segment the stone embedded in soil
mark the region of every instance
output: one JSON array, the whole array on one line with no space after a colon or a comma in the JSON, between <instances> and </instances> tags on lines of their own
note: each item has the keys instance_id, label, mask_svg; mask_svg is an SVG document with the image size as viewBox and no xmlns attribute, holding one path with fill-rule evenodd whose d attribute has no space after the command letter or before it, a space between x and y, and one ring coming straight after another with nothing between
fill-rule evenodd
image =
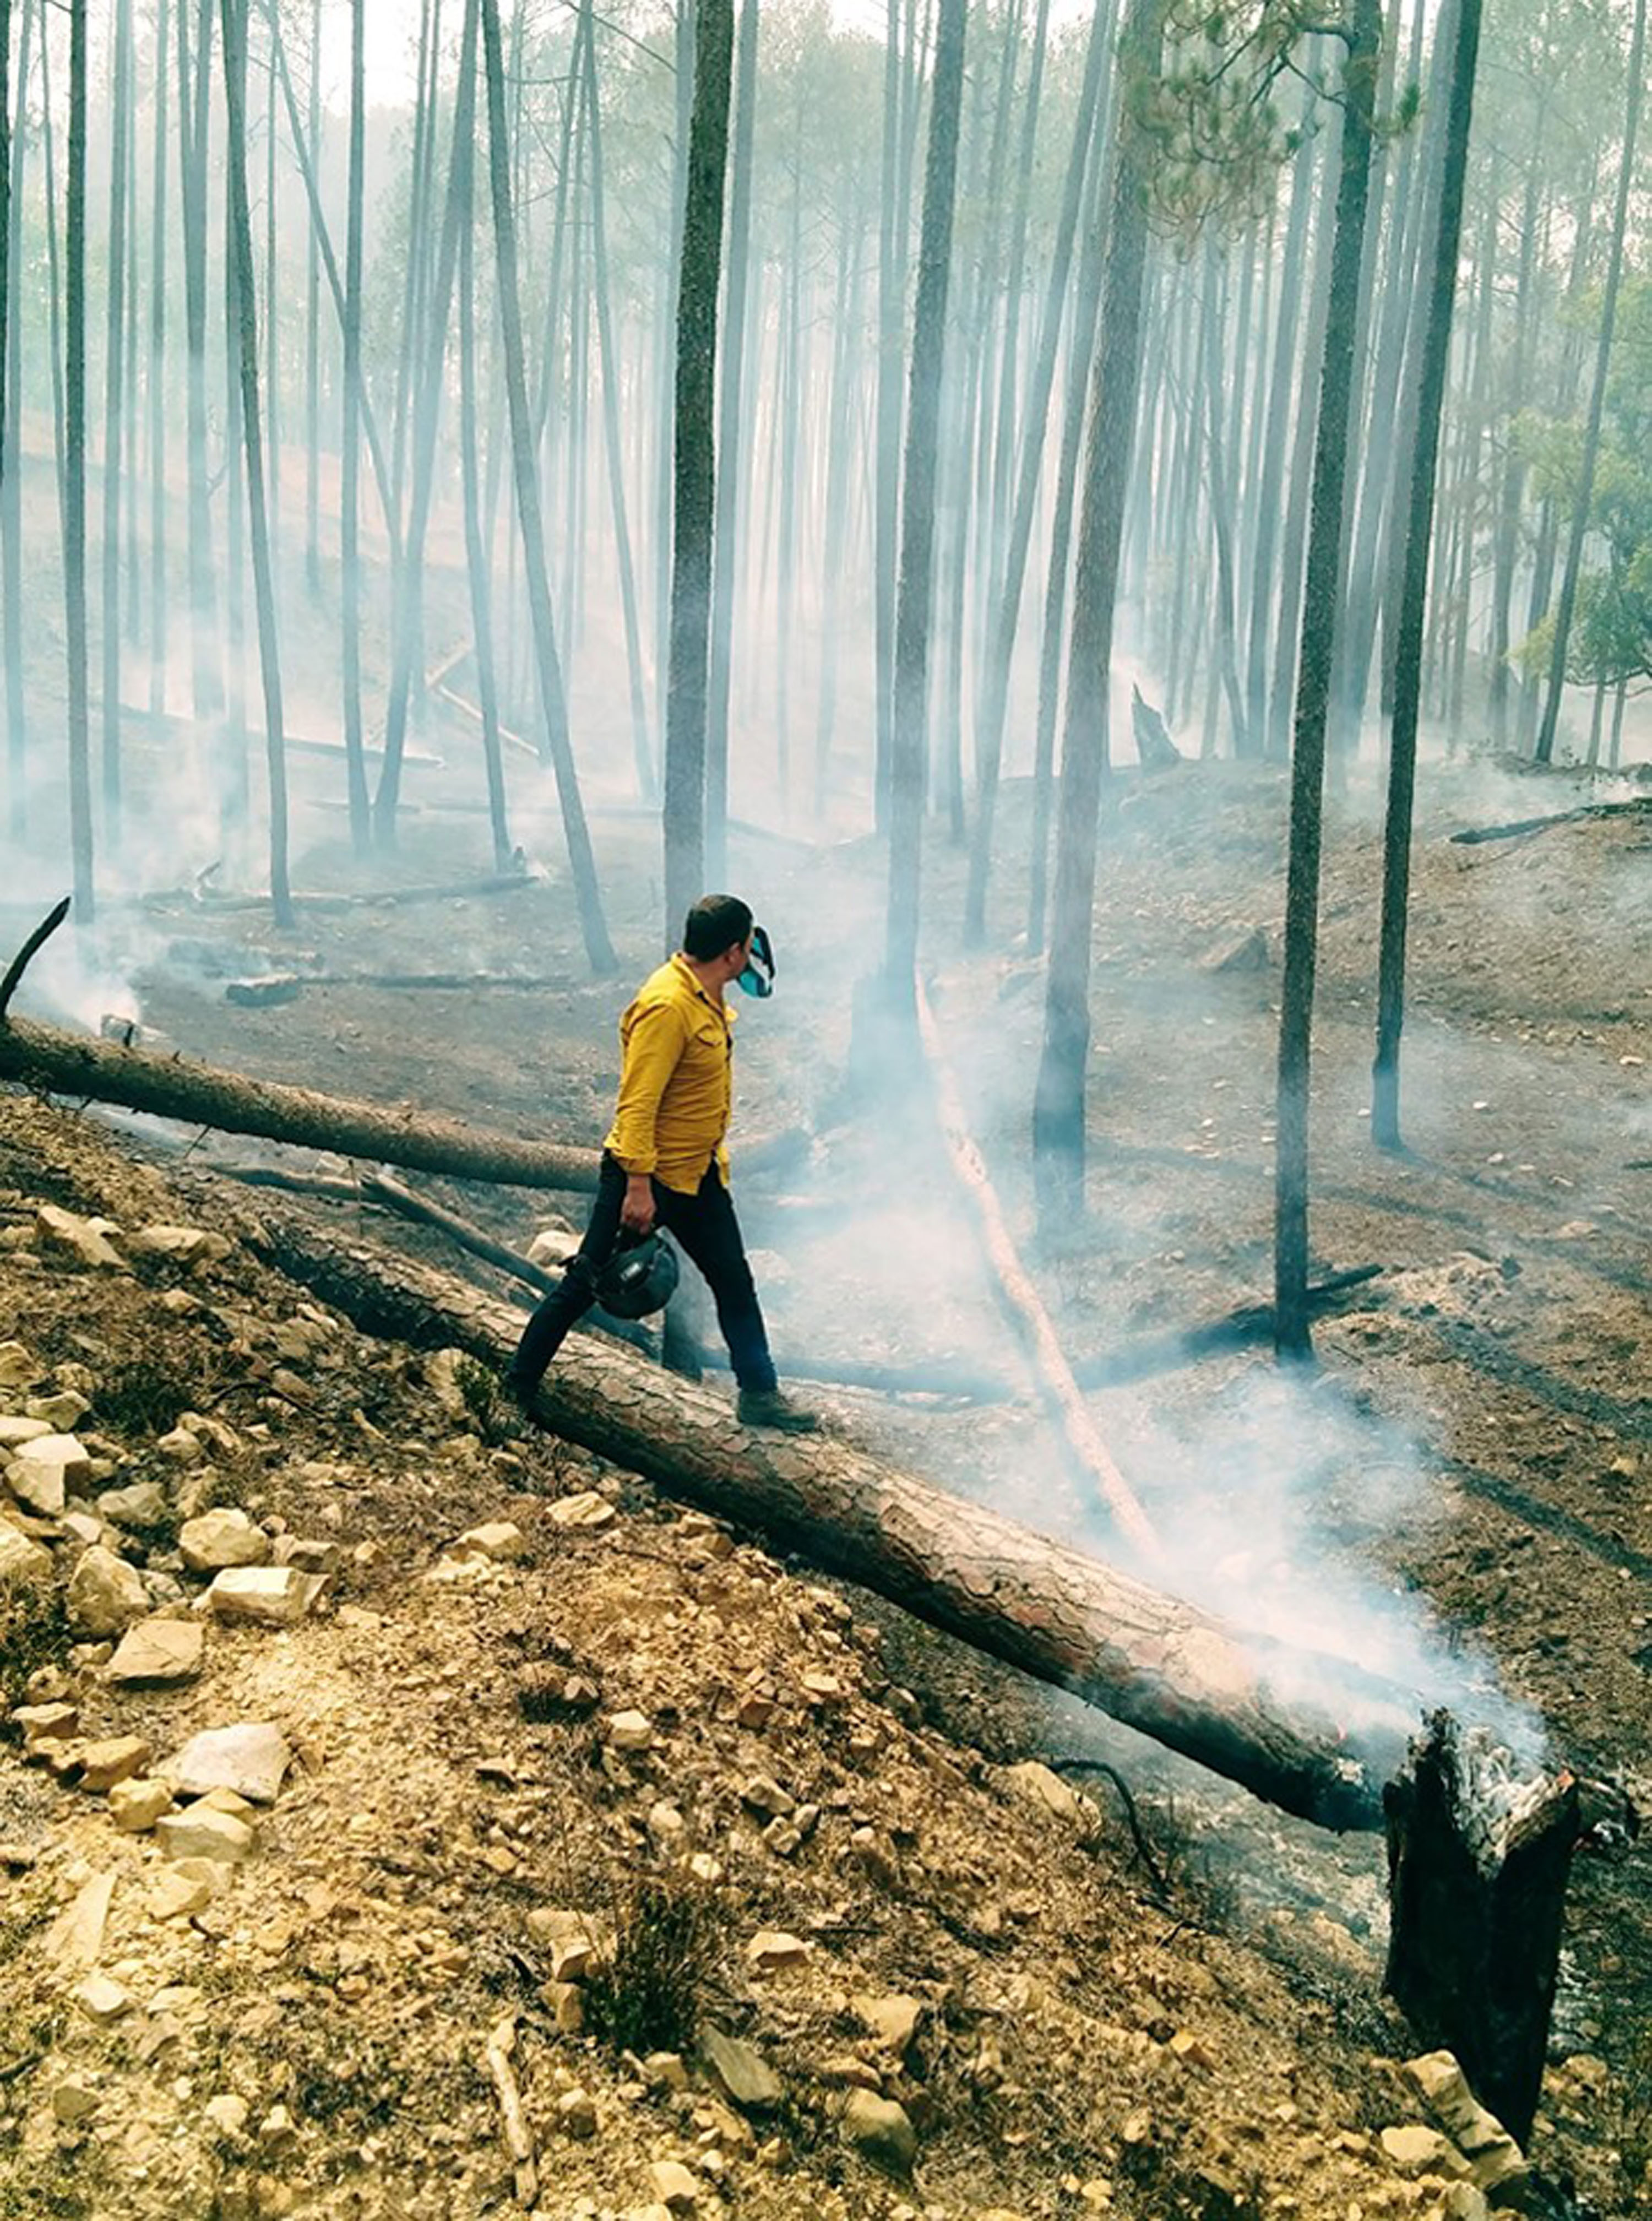
<instances>
[{"instance_id":1,"label":"stone embedded in soil","mask_svg":"<svg viewBox=\"0 0 1652 2221\"><path fill-rule=\"evenodd\" d=\"M78 1633L96 1638L117 1636L149 1611L151 1603L137 1569L99 1544L84 1550L75 1567L67 1587L66 1608L70 1624Z\"/></svg>"},{"instance_id":2,"label":"stone embedded in soil","mask_svg":"<svg viewBox=\"0 0 1652 2221\"><path fill-rule=\"evenodd\" d=\"M27 1398L24 1407L26 1417L43 1422L59 1432L70 1433L91 1408L90 1399L77 1390L63 1389L56 1392Z\"/></svg>"},{"instance_id":3,"label":"stone embedded in soil","mask_svg":"<svg viewBox=\"0 0 1652 2221\"><path fill-rule=\"evenodd\" d=\"M1394 2167L1407 2175L1430 2174L1446 2176L1461 2176L1467 2173L1466 2162L1452 2143L1438 2130L1422 2123L1387 2127L1381 2131L1380 2140L1384 2152Z\"/></svg>"},{"instance_id":4,"label":"stone embedded in soil","mask_svg":"<svg viewBox=\"0 0 1652 2221\"><path fill-rule=\"evenodd\" d=\"M6 1461L24 1444L49 1435L55 1431L47 1422L29 1417L19 1413L0 1414L0 1463Z\"/></svg>"},{"instance_id":5,"label":"stone embedded in soil","mask_svg":"<svg viewBox=\"0 0 1652 2221\"><path fill-rule=\"evenodd\" d=\"M702 2035L702 2050L706 2062L732 2103L744 2110L763 2112L780 2104L785 2093L781 2079L755 2047L713 2026L707 2026Z\"/></svg>"},{"instance_id":6,"label":"stone embedded in soil","mask_svg":"<svg viewBox=\"0 0 1652 2221\"><path fill-rule=\"evenodd\" d=\"M276 1800L293 1754L279 1728L272 1723L247 1723L200 1732L165 1765L160 1771L182 1797L200 1797L222 1787L256 1805L272 1805Z\"/></svg>"},{"instance_id":7,"label":"stone embedded in soil","mask_svg":"<svg viewBox=\"0 0 1652 2221\"><path fill-rule=\"evenodd\" d=\"M49 1203L36 1207L35 1234L43 1248L69 1254L91 1269L129 1273L131 1267L113 1244L110 1236L121 1236L121 1228L112 1221L85 1217Z\"/></svg>"},{"instance_id":8,"label":"stone embedded in soil","mask_svg":"<svg viewBox=\"0 0 1652 2221\"><path fill-rule=\"evenodd\" d=\"M223 1869L217 1862L198 1857L189 1857L166 1868L160 1873L148 1895L148 1908L153 1917L161 1920L186 1919L204 1910L222 1886Z\"/></svg>"},{"instance_id":9,"label":"stone embedded in soil","mask_svg":"<svg viewBox=\"0 0 1652 2221\"><path fill-rule=\"evenodd\" d=\"M203 2110L204 2117L219 2134L233 2141L245 2134L250 2110L247 2101L238 2094L232 2093L218 2093L208 2100Z\"/></svg>"},{"instance_id":10,"label":"stone embedded in soil","mask_svg":"<svg viewBox=\"0 0 1652 2221\"><path fill-rule=\"evenodd\" d=\"M47 1956L59 1967L94 1968L100 1955L116 1878L113 1868L91 1876L57 1918L47 1936Z\"/></svg>"},{"instance_id":11,"label":"stone embedded in soil","mask_svg":"<svg viewBox=\"0 0 1652 2221\"><path fill-rule=\"evenodd\" d=\"M141 1529L157 1527L167 1516L168 1505L165 1492L153 1481L142 1481L121 1488L103 1491L96 1499L96 1510L103 1519L117 1527Z\"/></svg>"},{"instance_id":12,"label":"stone embedded in soil","mask_svg":"<svg viewBox=\"0 0 1652 2221\"><path fill-rule=\"evenodd\" d=\"M292 1627L304 1617L324 1585L322 1577L286 1567L242 1566L219 1571L205 1594L211 1611L221 1621L274 1628Z\"/></svg>"},{"instance_id":13,"label":"stone embedded in soil","mask_svg":"<svg viewBox=\"0 0 1652 2221\"><path fill-rule=\"evenodd\" d=\"M1523 2153L1499 2120L1474 2098L1452 2052L1442 2049L1409 2060L1405 2069L1428 2108L1469 2162L1474 2185L1487 2193L1524 2178L1528 2170Z\"/></svg>"},{"instance_id":14,"label":"stone embedded in soil","mask_svg":"<svg viewBox=\"0 0 1652 2221\"><path fill-rule=\"evenodd\" d=\"M474 1559L499 1563L516 1562L527 1555L528 1545L522 1530L513 1523L502 1521L484 1523L464 1533L449 1548L448 1555L460 1560Z\"/></svg>"},{"instance_id":15,"label":"stone embedded in soil","mask_svg":"<svg viewBox=\"0 0 1652 2221\"><path fill-rule=\"evenodd\" d=\"M45 1517L56 1517L64 1511L69 1491L80 1489L91 1477L92 1461L89 1452L73 1434L47 1433L18 1445L6 1470L6 1481L19 1502Z\"/></svg>"},{"instance_id":16,"label":"stone embedded in soil","mask_svg":"<svg viewBox=\"0 0 1652 2221\"><path fill-rule=\"evenodd\" d=\"M265 1566L272 1555L272 1540L246 1512L237 1508L214 1509L185 1522L178 1532L178 1547L186 1567L197 1573L215 1572L234 1567Z\"/></svg>"},{"instance_id":17,"label":"stone embedded in soil","mask_svg":"<svg viewBox=\"0 0 1652 2221\"><path fill-rule=\"evenodd\" d=\"M233 1245L226 1236L203 1229L155 1223L144 1227L126 1238L126 1246L133 1254L158 1257L185 1269L193 1269L207 1262L221 1261L232 1254Z\"/></svg>"},{"instance_id":18,"label":"stone embedded in soil","mask_svg":"<svg viewBox=\"0 0 1652 2221\"><path fill-rule=\"evenodd\" d=\"M607 1722L605 1739L611 1749L622 1751L640 1752L651 1749L654 1740L653 1726L646 1715L636 1710L628 1710L612 1715Z\"/></svg>"},{"instance_id":19,"label":"stone embedded in soil","mask_svg":"<svg viewBox=\"0 0 1652 2221\"><path fill-rule=\"evenodd\" d=\"M904 1994L879 1995L859 1993L851 2000L856 2017L879 2044L901 2058L913 2040L924 2008L921 2000Z\"/></svg>"},{"instance_id":20,"label":"stone embedded in soil","mask_svg":"<svg viewBox=\"0 0 1652 2221\"><path fill-rule=\"evenodd\" d=\"M842 2127L845 2137L867 2160L889 2172L905 2178L910 2172L917 2154L917 2134L904 2108L896 2102L859 2089L851 2092L843 2111Z\"/></svg>"},{"instance_id":21,"label":"stone embedded in soil","mask_svg":"<svg viewBox=\"0 0 1652 2221\"><path fill-rule=\"evenodd\" d=\"M255 1830L245 1821L197 1803L181 1812L169 1813L158 1820L153 1832L164 1855L171 1859L208 1859L222 1864L236 1864L250 1856L255 1846Z\"/></svg>"},{"instance_id":22,"label":"stone embedded in soil","mask_svg":"<svg viewBox=\"0 0 1652 2221\"><path fill-rule=\"evenodd\" d=\"M204 1455L204 1445L199 1435L180 1423L157 1438L154 1447L159 1454L180 1465L193 1464Z\"/></svg>"},{"instance_id":23,"label":"stone embedded in soil","mask_svg":"<svg viewBox=\"0 0 1652 2221\"><path fill-rule=\"evenodd\" d=\"M109 2024L131 2010L132 2000L126 1990L110 1977L95 1973L80 1984L75 1991L75 2001L86 2018L97 2024Z\"/></svg>"},{"instance_id":24,"label":"stone embedded in soil","mask_svg":"<svg viewBox=\"0 0 1652 2221\"><path fill-rule=\"evenodd\" d=\"M79 2072L64 2077L53 2086L51 2102L53 2117L60 2124L72 2125L89 2118L97 2111L100 2101L97 2089L88 2073Z\"/></svg>"},{"instance_id":25,"label":"stone embedded in soil","mask_svg":"<svg viewBox=\"0 0 1652 2221\"><path fill-rule=\"evenodd\" d=\"M0 1343L0 1391L28 1388L41 1377L42 1369L22 1341L13 1339Z\"/></svg>"},{"instance_id":26,"label":"stone embedded in soil","mask_svg":"<svg viewBox=\"0 0 1652 2221\"><path fill-rule=\"evenodd\" d=\"M1091 1799L1074 1790L1054 1769L1031 1760L1009 1767L1004 1776L1005 1785L1019 1799L1035 1810L1062 1819L1086 1832L1099 1821L1098 1809Z\"/></svg>"},{"instance_id":27,"label":"stone embedded in soil","mask_svg":"<svg viewBox=\"0 0 1652 2221\"><path fill-rule=\"evenodd\" d=\"M9 1715L11 1724L21 1731L26 1749L41 1740L64 1740L75 1736L79 1725L79 1709L71 1702L59 1700L41 1704L26 1705L15 1707Z\"/></svg>"},{"instance_id":28,"label":"stone embedded in soil","mask_svg":"<svg viewBox=\"0 0 1652 2221\"><path fill-rule=\"evenodd\" d=\"M651 2162L649 2168L651 2187L657 2200L673 2214L692 2213L698 2202L700 2184L694 2174L679 2161L667 2159Z\"/></svg>"},{"instance_id":29,"label":"stone embedded in soil","mask_svg":"<svg viewBox=\"0 0 1652 2221\"><path fill-rule=\"evenodd\" d=\"M124 1780L116 1784L109 1792L109 1810L116 1827L127 1833L145 1833L172 1806L172 1791L166 1782L153 1777Z\"/></svg>"},{"instance_id":30,"label":"stone embedded in soil","mask_svg":"<svg viewBox=\"0 0 1652 2221\"><path fill-rule=\"evenodd\" d=\"M198 1621L151 1617L127 1630L106 1670L107 1680L119 1686L166 1686L191 1680L200 1671L204 1644L204 1630Z\"/></svg>"},{"instance_id":31,"label":"stone embedded in soil","mask_svg":"<svg viewBox=\"0 0 1652 2221\"><path fill-rule=\"evenodd\" d=\"M587 2139L595 2136L598 2125L597 2108L593 2098L581 2086L577 2086L560 2093L556 2105L556 2118L564 2132L576 2138Z\"/></svg>"},{"instance_id":32,"label":"stone embedded in soil","mask_svg":"<svg viewBox=\"0 0 1652 2221\"><path fill-rule=\"evenodd\" d=\"M49 1551L0 1517L0 1588L14 1586L31 1587L39 1586L51 1580L53 1562Z\"/></svg>"},{"instance_id":33,"label":"stone embedded in soil","mask_svg":"<svg viewBox=\"0 0 1652 2221\"><path fill-rule=\"evenodd\" d=\"M807 1942L786 1931L764 1929L753 1936L746 1947L746 1961L750 1970L762 1974L805 1964L812 1955L813 1947Z\"/></svg>"},{"instance_id":34,"label":"stone embedded in soil","mask_svg":"<svg viewBox=\"0 0 1652 2221\"><path fill-rule=\"evenodd\" d=\"M80 1787L93 1793L106 1793L120 1783L142 1774L153 1755L150 1744L141 1736L128 1736L85 1743L82 1748Z\"/></svg>"},{"instance_id":35,"label":"stone embedded in soil","mask_svg":"<svg viewBox=\"0 0 1652 2221\"><path fill-rule=\"evenodd\" d=\"M753 1811L772 1817L790 1816L796 1809L796 1801L787 1790L771 1777L760 1774L751 1777L743 1786L741 1792L742 1801Z\"/></svg>"},{"instance_id":36,"label":"stone embedded in soil","mask_svg":"<svg viewBox=\"0 0 1652 2221\"><path fill-rule=\"evenodd\" d=\"M553 1503L549 1507L548 1515L553 1523L561 1529L599 1532L614 1523L617 1516L614 1505L597 1492L584 1492Z\"/></svg>"}]
</instances>

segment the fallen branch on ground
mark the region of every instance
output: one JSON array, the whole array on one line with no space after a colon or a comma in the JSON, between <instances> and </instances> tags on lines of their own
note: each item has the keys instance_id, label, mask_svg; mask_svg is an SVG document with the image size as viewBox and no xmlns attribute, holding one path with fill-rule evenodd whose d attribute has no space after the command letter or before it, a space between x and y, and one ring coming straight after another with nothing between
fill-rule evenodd
<instances>
[{"instance_id":1,"label":"fallen branch on ground","mask_svg":"<svg viewBox=\"0 0 1652 2221\"><path fill-rule=\"evenodd\" d=\"M485 2062L499 2105L507 2150L513 2162L515 2190L519 2204L530 2210L537 2200L539 2183L532 2142L527 2125L519 2088L511 2063L516 2033L515 2018L507 2018L494 2028L488 2040L485 2053Z\"/></svg>"},{"instance_id":2,"label":"fallen branch on ground","mask_svg":"<svg viewBox=\"0 0 1652 2221\"><path fill-rule=\"evenodd\" d=\"M612 1345L575 1333L541 1389L536 1410L544 1424L679 1497L757 1530L1025 1672L1073 1692L1273 1803L1325 1826L1361 1829L1380 1827L1380 1784L1402 1751L1417 1711L1410 1693L1342 1661L1285 1652L984 1507L960 1500L829 1436L800 1438L742 1428L726 1396L686 1381ZM300 1211L272 1207L245 1231L251 1247L363 1329L426 1348L455 1346L501 1369L518 1339L519 1312L458 1279L320 1229ZM1281 1692L1286 1686L1319 1692L1301 1703Z\"/></svg>"},{"instance_id":3,"label":"fallen branch on ground","mask_svg":"<svg viewBox=\"0 0 1652 2221\"><path fill-rule=\"evenodd\" d=\"M1095 1482L1114 1521L1149 1562L1162 1559L1161 1545L1148 1519L1108 1449L1082 1398L1048 1312L1019 1257L980 1152L969 1132L959 1090L948 1064L924 986L920 977L914 983L920 1041L933 1077L942 1132L955 1175L974 1209L984 1252L996 1279L1004 1304L1029 1354L1039 1387L1078 1467Z\"/></svg>"},{"instance_id":4,"label":"fallen branch on ground","mask_svg":"<svg viewBox=\"0 0 1652 2221\"><path fill-rule=\"evenodd\" d=\"M1652 797L1640 797L1630 800L1581 805L1565 811L1463 830L1449 836L1455 845L1480 845L1516 838L1568 823L1619 816L1643 816L1652 812Z\"/></svg>"}]
</instances>

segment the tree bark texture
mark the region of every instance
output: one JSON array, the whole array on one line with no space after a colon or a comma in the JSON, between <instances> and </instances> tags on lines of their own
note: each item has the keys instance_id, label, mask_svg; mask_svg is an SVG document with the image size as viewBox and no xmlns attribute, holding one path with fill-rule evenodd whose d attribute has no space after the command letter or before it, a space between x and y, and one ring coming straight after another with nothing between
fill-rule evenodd
<instances>
[{"instance_id":1,"label":"tree bark texture","mask_svg":"<svg viewBox=\"0 0 1652 2221\"><path fill-rule=\"evenodd\" d=\"M829 1436L801 1439L742 1428L727 1398L676 1378L625 1351L574 1333L539 1392L536 1413L548 1426L679 1496L754 1528L1021 1670L1073 1692L1283 1808L1328 1827L1370 1830L1381 1826L1380 1786L1408 1731L1409 1699L1386 1685L1367 1685L1349 1696L1349 1718L1340 1724L1280 1698L1263 1645L1063 1544L960 1499ZM502 1368L519 1338L520 1312L450 1276L329 1237L299 1214L265 1209L247 1236L260 1253L362 1328L427 1348L454 1346ZM1349 1675L1333 1661L1313 1661L1328 1693ZM1353 1731L1356 1706L1370 1724Z\"/></svg>"},{"instance_id":2,"label":"tree bark texture","mask_svg":"<svg viewBox=\"0 0 1652 2221\"><path fill-rule=\"evenodd\" d=\"M1308 1269L1308 1141L1311 1040L1317 948L1325 743L1337 616L1336 605L1360 276L1370 177L1375 78L1380 62L1382 26L1380 0L1357 0L1344 72L1341 171L1320 386L1294 725L1284 969L1278 1055L1275 1203L1275 1340L1280 1355L1305 1355L1311 1345L1305 1295Z\"/></svg>"},{"instance_id":3,"label":"tree bark texture","mask_svg":"<svg viewBox=\"0 0 1652 2221\"><path fill-rule=\"evenodd\" d=\"M936 483L963 79L967 0L940 0L924 191L902 494L900 572L896 623L889 810L889 861L885 985L891 1008L910 1016L919 923L922 838L925 785L929 653L935 569Z\"/></svg>"}]
</instances>

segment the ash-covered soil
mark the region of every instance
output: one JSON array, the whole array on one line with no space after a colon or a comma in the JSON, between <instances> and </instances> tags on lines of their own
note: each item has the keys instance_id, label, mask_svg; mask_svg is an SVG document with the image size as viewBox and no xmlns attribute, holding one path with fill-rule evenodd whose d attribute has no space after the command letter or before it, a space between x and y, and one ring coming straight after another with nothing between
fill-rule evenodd
<instances>
[{"instance_id":1,"label":"ash-covered soil","mask_svg":"<svg viewBox=\"0 0 1652 2221\"><path fill-rule=\"evenodd\" d=\"M330 1584L290 1632L209 1625L200 1676L173 1692L120 1691L85 1637L41 1607L8 1651L63 1675L78 1739L141 1736L157 1766L204 1727L275 1721L294 1762L247 1857L194 1912L156 1914L161 1849L113 1826L105 1799L5 1759L6 1914L0 2212L482 2214L516 2201L488 2038L508 2020L546 2217L648 2211L687 2168L696 2212L1361 2216L1477 2210L1393 2162L1380 2131L1424 2118L1395 2063L1413 2047L1378 1995L1385 1925L1380 1844L1325 1839L853 1592L838 1592L564 1445L501 1440L441 1368L357 1336L249 1258L92 1269L34 1235L36 1207L233 1229L240 1198L202 1169L298 1160L255 1142L106 1129L0 1098L0 1312L42 1375L0 1399L84 1392L103 1491L154 1480L162 1516L110 1537L169 1611L187 1612L206 1580L174 1560L178 1523L216 1503L317 1548ZM1112 1367L1091 1408L1170 1554L1165 1580L1243 1622L1399 1678L1537 1752L1646 1792L1651 1548L1645 1015L1652 986L1642 821L1597 820L1481 848L1450 846L1449 827L1572 804L1575 787L1442 767L1417 850L1405 1159L1379 1157L1365 1136L1380 846L1351 804L1328 843L1315 1110L1316 1260L1384 1271L1317 1331L1317 1376L1283 1386L1255 1343L1193 1356L1174 1339L1267 1292L1283 785L1216 765L1129 787L1105 833L1097 917L1088 1217L1054 1242L1036 1240L1026 1136L1042 973L1023 954L959 956L960 860L938 845L927 862L936 1016L991 1167L1075 1365ZM817 1385L829 1420L943 1483L1068 1532L1058 1458L931 1124L897 1073L848 1074L852 990L876 960L882 899L871 844L823 850L735 835L730 874L776 933L781 992L742 1014L739 1132L810 1128L807 1162L737 1188L779 1348L805 1370L898 1367L904 1394ZM122 1008L182 1049L256 1074L594 1143L609 1114L618 1006L657 954L654 831L616 814L596 821L622 974L590 981L564 873L491 896L310 910L285 937L256 910L179 896L110 919L107 977L83 960L74 1006ZM1531 2149L1557 2211L1615 2216L1649 2200L1652 1899L1635 1856L1577 1861L1550 2079ZM569 2019L553 1912L623 1929L649 1874L704 1909L704 1956L675 1986L700 2008L677 2072ZM1133 1786L1165 1890L1146 1871L1105 1777L1075 1816L1029 1802L1010 1766L1074 1752L1109 1759ZM80 1886L116 1876L101 1966L128 2002L96 2020L44 1938ZM427 816L378 885L442 885L483 869L476 822ZM901 2104L918 2137L915 2181L882 2173L842 2120L855 2087ZM429 1184L448 1203L520 1245L568 1200ZM706 2061L706 2028L751 2043L780 2093L742 2109ZM462 1532L496 1521L520 1529L523 1555L431 1578ZM351 1207L350 1227L503 1286L432 1234ZM229 1430L180 1466L156 1446L183 1409ZM310 850L297 884L322 894L358 883L337 848ZM291 1001L247 1009L226 984L273 973L303 982ZM798 1962L765 1971L748 1949L765 1930L797 1938ZM904 2045L871 2007L900 1996L919 2007ZM122 1392L146 1365L173 1388L148 1404ZM1010 790L1004 839L1018 860L1025 796ZM647 1719L642 1748L616 1748L615 1716ZM1001 943L1017 924L1014 883L993 904ZM1117 1548L1101 1515L1075 1523L1098 1550ZM42 1535L61 1575L78 1542ZM385 986L440 970L469 985Z\"/></svg>"}]
</instances>

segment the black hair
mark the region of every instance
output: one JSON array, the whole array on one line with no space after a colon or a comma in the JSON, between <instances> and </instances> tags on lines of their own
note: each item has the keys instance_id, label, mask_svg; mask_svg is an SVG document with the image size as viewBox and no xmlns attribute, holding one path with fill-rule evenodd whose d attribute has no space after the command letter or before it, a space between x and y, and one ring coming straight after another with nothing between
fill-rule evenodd
<instances>
[{"instance_id":1,"label":"black hair","mask_svg":"<svg viewBox=\"0 0 1652 2221\"><path fill-rule=\"evenodd\" d=\"M690 909L685 923L683 949L689 957L704 961L721 955L734 944L745 942L753 929L754 914L747 903L730 894L715 894L702 896Z\"/></svg>"}]
</instances>

